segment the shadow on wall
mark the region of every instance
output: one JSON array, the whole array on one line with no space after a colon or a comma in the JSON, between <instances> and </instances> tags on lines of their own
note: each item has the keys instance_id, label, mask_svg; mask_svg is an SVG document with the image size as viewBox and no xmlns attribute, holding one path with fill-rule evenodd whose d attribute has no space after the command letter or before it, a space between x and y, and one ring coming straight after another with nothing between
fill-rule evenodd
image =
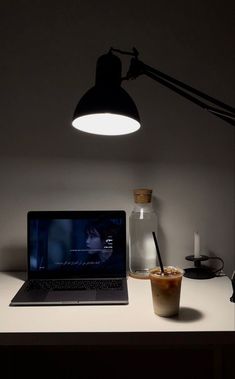
<instances>
[{"instance_id":1,"label":"shadow on wall","mask_svg":"<svg viewBox=\"0 0 235 379\"><path fill-rule=\"evenodd\" d=\"M9 271L7 270L14 271L25 271L27 267L27 249L26 245L10 245L8 246L3 246L0 250L0 254L1 270L4 271Z\"/></svg>"}]
</instances>

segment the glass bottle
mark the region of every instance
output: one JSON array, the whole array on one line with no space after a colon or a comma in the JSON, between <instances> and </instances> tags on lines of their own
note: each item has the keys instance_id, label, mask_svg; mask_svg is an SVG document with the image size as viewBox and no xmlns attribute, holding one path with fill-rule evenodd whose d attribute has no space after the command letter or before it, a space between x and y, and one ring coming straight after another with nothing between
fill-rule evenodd
<instances>
[{"instance_id":1,"label":"glass bottle","mask_svg":"<svg viewBox=\"0 0 235 379\"><path fill-rule=\"evenodd\" d=\"M129 218L129 275L138 278L147 278L149 270L157 265L157 253L152 233L154 231L157 236L158 221L156 213L154 211L152 203L152 189L134 189L134 198L135 204Z\"/></svg>"}]
</instances>

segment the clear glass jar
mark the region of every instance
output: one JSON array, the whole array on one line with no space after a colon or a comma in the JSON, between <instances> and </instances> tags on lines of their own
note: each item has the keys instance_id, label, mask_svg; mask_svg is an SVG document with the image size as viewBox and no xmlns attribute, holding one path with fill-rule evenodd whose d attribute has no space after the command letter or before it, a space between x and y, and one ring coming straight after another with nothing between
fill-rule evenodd
<instances>
[{"instance_id":1,"label":"clear glass jar","mask_svg":"<svg viewBox=\"0 0 235 379\"><path fill-rule=\"evenodd\" d=\"M134 196L135 204L129 218L129 275L138 278L147 278L148 276L149 270L157 265L157 253L152 233L153 231L157 234L158 222L157 215L153 209L152 200L152 189L136 189L134 192Z\"/></svg>"}]
</instances>

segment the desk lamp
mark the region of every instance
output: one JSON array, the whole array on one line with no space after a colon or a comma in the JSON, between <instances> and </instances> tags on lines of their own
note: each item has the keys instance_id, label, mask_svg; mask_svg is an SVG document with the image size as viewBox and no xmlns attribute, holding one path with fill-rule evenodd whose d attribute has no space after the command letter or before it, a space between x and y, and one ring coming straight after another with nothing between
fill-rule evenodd
<instances>
[{"instance_id":1,"label":"desk lamp","mask_svg":"<svg viewBox=\"0 0 235 379\"><path fill-rule=\"evenodd\" d=\"M111 136L128 134L137 131L140 127L140 117L136 106L133 100L121 86L121 82L125 80L134 79L144 74L192 102L215 116L220 118L231 125L235 125L235 109L219 100L212 97L190 86L163 73L158 70L147 65L138 59L139 52L134 48L132 52L128 52L117 49L110 48L109 52L99 57L97 61L96 70L96 78L95 85L85 93L79 102L76 108L73 116L72 125L79 130L85 132L102 135L109 135ZM120 58L113 52L132 56L126 77L121 77L122 66Z\"/></svg>"}]
</instances>

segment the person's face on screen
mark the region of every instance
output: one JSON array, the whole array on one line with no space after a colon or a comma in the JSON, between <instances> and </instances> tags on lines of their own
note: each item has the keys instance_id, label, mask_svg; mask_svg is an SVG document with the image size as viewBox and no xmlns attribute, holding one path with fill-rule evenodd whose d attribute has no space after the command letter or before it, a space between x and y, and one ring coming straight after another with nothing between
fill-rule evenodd
<instances>
[{"instance_id":1,"label":"person's face on screen","mask_svg":"<svg viewBox=\"0 0 235 379\"><path fill-rule=\"evenodd\" d=\"M91 250L92 251L88 253L96 252L94 251L96 250L102 250L103 248L103 241L102 243L101 237L98 231L94 228L94 229L89 230L87 234L86 244L87 248Z\"/></svg>"}]
</instances>

